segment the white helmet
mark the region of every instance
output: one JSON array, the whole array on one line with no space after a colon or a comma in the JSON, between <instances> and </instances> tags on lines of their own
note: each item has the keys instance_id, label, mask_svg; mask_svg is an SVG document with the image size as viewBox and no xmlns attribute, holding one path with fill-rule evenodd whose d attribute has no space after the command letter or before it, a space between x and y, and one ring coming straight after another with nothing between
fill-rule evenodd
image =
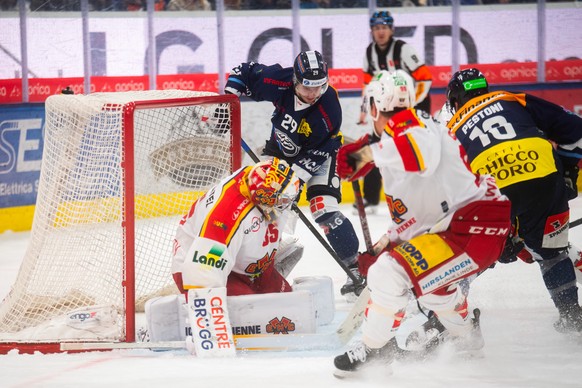
<instances>
[{"instance_id":1,"label":"white helmet","mask_svg":"<svg viewBox=\"0 0 582 388\"><path fill-rule=\"evenodd\" d=\"M368 105L372 99L377 109L376 117L372 116L375 122L378 119L380 112L391 112L398 108L412 108L415 104L415 91L414 82L410 75L402 70L397 70L393 73L383 70L376 74L367 87L366 92L366 101Z\"/></svg>"}]
</instances>

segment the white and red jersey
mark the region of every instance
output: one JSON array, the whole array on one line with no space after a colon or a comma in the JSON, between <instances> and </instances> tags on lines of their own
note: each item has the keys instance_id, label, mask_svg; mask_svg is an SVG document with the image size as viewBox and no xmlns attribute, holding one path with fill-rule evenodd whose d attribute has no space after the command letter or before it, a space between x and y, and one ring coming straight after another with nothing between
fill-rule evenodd
<instances>
[{"instance_id":1,"label":"white and red jersey","mask_svg":"<svg viewBox=\"0 0 582 388\"><path fill-rule=\"evenodd\" d=\"M253 167L244 167L223 180L211 189L194 203L188 214L183 217L176 232L173 251L172 273L182 273L184 289L199 287L225 287L230 271L253 278L258 276L272 265L281 236L277 222L266 220L260 210L251 202L247 182L247 175Z\"/></svg>"},{"instance_id":2,"label":"white and red jersey","mask_svg":"<svg viewBox=\"0 0 582 388\"><path fill-rule=\"evenodd\" d=\"M438 232L446 229L454 212L472 202L478 200L496 199L502 196L490 176L478 176L471 172L464 151L454 135L449 134L447 128L433 120L426 112L409 109L394 115L387 124L379 142L370 145L375 163L381 171L386 199L393 222L388 234L392 243L398 243L409 240L426 232Z\"/></svg>"}]
</instances>

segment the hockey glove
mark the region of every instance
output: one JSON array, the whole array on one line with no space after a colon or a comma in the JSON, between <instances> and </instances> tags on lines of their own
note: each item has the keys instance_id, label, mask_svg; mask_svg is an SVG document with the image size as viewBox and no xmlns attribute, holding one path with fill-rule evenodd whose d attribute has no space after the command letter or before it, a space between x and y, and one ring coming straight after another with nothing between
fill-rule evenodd
<instances>
[{"instance_id":1,"label":"hockey glove","mask_svg":"<svg viewBox=\"0 0 582 388\"><path fill-rule=\"evenodd\" d=\"M516 261L520 252L525 248L524 242L518 237L509 235L505 243L505 246L503 251L498 259L498 262L505 264L511 263Z\"/></svg>"},{"instance_id":2,"label":"hockey glove","mask_svg":"<svg viewBox=\"0 0 582 388\"><path fill-rule=\"evenodd\" d=\"M568 199L569 200L575 199L578 195L577 181L579 170L579 166L575 164L568 167L564 167L564 179L567 187Z\"/></svg>"},{"instance_id":3,"label":"hockey glove","mask_svg":"<svg viewBox=\"0 0 582 388\"><path fill-rule=\"evenodd\" d=\"M337 156L337 173L340 178L350 181L350 182L363 177L369 173L373 169L374 165L372 154L369 147L371 135L365 135L351 144L346 144L339 149Z\"/></svg>"},{"instance_id":4,"label":"hockey glove","mask_svg":"<svg viewBox=\"0 0 582 388\"><path fill-rule=\"evenodd\" d=\"M366 277L370 266L376 262L380 254L387 252L391 249L388 236L384 234L381 239L373 246L373 252L364 252L359 254L357 258L358 262L358 267L359 271L362 276Z\"/></svg>"}]
</instances>

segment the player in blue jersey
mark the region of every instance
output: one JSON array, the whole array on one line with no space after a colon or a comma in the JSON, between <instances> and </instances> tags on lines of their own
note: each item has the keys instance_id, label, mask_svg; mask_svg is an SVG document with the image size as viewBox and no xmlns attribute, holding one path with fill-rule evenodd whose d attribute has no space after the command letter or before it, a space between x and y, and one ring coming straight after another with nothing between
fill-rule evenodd
<instances>
[{"instance_id":1,"label":"player in blue jersey","mask_svg":"<svg viewBox=\"0 0 582 388\"><path fill-rule=\"evenodd\" d=\"M490 92L484 75L477 69L467 69L455 73L448 84L447 93L448 104L454 114L447 124L451 132L459 139L466 151L471 168L475 173L495 175L499 189L512 201L512 217L516 219L517 234L524 242L527 250L540 266L545 285L561 317L555 325L558 332L582 331L582 310L579 305L576 278L580 273L574 269L573 262L578 263L582 260L579 249L570 245L568 240L569 222L569 200L576 197L578 193L576 185L579 161L582 156L582 119L557 105L528 94L503 91Z\"/></svg>"},{"instance_id":2,"label":"player in blue jersey","mask_svg":"<svg viewBox=\"0 0 582 388\"><path fill-rule=\"evenodd\" d=\"M304 51L297 56L292 67L284 68L280 64L266 65L253 62L243 63L232 69L225 87L225 92L240 96L244 95L255 101L271 101L275 108L271 118L272 126L271 134L263 150L263 154L283 159L289 163L296 175L307 188L307 198L310 202L310 210L315 221L323 230L330 244L342 260L355 275L359 277L356 258L360 244L352 224L339 210L339 203L341 199L340 180L336 173L336 154L342 143L340 128L342 121L342 113L337 91L329 86L327 65L318 51ZM349 277L347 283L341 288L341 293L351 299L354 294L360 293Z\"/></svg>"}]
</instances>

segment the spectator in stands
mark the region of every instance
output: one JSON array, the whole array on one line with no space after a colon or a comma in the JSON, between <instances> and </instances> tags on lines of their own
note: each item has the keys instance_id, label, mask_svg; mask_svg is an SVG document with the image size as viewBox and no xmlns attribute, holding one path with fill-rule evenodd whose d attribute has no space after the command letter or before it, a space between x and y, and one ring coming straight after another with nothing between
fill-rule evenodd
<instances>
[{"instance_id":1,"label":"spectator in stands","mask_svg":"<svg viewBox=\"0 0 582 388\"><path fill-rule=\"evenodd\" d=\"M204 10L211 10L211 6L208 0L170 0L165 10L172 11L176 11L185 10L189 11Z\"/></svg>"},{"instance_id":2,"label":"spectator in stands","mask_svg":"<svg viewBox=\"0 0 582 388\"><path fill-rule=\"evenodd\" d=\"M17 6L17 0L0 0L0 10L5 11L12 11L17 10L16 4Z\"/></svg>"}]
</instances>

